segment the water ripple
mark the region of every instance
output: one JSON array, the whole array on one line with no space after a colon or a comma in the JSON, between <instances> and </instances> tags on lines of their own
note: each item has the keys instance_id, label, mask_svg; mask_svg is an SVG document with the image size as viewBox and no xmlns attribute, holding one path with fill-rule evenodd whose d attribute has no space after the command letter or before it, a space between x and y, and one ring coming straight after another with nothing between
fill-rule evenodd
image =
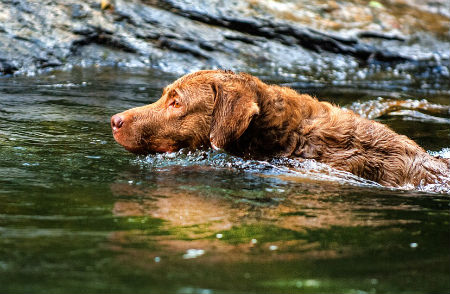
<instances>
[{"instance_id":1,"label":"water ripple","mask_svg":"<svg viewBox=\"0 0 450 294\"><path fill-rule=\"evenodd\" d=\"M380 97L376 99L363 102L356 101L349 106L347 108L353 111L363 117L370 119L377 118L387 114L393 114L395 113L407 116L415 117L419 120L436 122L437 123L450 123L450 106L431 103L425 99L420 100L408 99L404 100L392 99L387 99Z\"/></svg>"}]
</instances>

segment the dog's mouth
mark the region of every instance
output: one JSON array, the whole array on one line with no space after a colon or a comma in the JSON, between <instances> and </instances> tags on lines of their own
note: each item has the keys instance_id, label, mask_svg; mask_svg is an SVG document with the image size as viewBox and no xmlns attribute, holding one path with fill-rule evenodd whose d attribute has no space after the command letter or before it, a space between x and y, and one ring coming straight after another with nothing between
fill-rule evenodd
<instances>
[{"instance_id":1,"label":"dog's mouth","mask_svg":"<svg viewBox=\"0 0 450 294\"><path fill-rule=\"evenodd\" d=\"M121 131L112 129L112 133L115 141L123 147L128 151L134 154L139 155L144 155L162 153L170 153L178 151L180 149L174 141L169 139L155 140L142 140L142 142L138 142L132 141L126 139L121 136Z\"/></svg>"},{"instance_id":2,"label":"dog's mouth","mask_svg":"<svg viewBox=\"0 0 450 294\"><path fill-rule=\"evenodd\" d=\"M134 144L130 144L130 143L123 140L122 139L120 136L120 134L117 130L113 130L113 136L116 142L126 149L128 151L135 154L145 154L144 149L143 151L142 147Z\"/></svg>"},{"instance_id":3,"label":"dog's mouth","mask_svg":"<svg viewBox=\"0 0 450 294\"><path fill-rule=\"evenodd\" d=\"M119 130L117 127L112 127L112 133L114 137L115 137Z\"/></svg>"}]
</instances>

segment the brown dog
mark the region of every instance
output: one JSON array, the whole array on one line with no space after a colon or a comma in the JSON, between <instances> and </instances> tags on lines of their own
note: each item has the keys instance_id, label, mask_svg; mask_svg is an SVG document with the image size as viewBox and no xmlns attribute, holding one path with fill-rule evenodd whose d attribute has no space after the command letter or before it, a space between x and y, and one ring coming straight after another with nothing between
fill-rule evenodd
<instances>
[{"instance_id":1,"label":"brown dog","mask_svg":"<svg viewBox=\"0 0 450 294\"><path fill-rule=\"evenodd\" d=\"M341 109L326 102L320 102L308 95L300 94L289 88L265 84L257 78L247 74L236 74L230 71L211 70L201 71L186 75L165 88L161 98L156 102L146 106L134 108L115 115L110 119L115 140L131 152L138 153L171 152L184 148L209 148L222 149L233 154L261 158L284 156L299 159L314 159L338 169L343 170L387 186L402 186L406 184L418 185L438 182L440 176L449 174L449 163L443 159L432 157L414 142L405 136L396 133L384 125L361 117L350 111Z\"/></svg>"}]
</instances>

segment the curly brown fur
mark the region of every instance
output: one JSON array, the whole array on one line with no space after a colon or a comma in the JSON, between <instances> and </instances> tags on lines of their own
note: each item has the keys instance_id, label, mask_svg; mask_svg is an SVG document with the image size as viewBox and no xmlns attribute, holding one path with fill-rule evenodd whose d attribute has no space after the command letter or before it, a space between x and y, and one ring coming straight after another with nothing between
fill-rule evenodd
<instances>
[{"instance_id":1,"label":"curly brown fur","mask_svg":"<svg viewBox=\"0 0 450 294\"><path fill-rule=\"evenodd\" d=\"M129 151L137 153L172 152L184 148L220 148L237 155L261 158L284 156L299 159L314 159L338 169L343 170L387 186L419 185L438 182L440 175L449 175L449 162L432 156L407 137L396 133L383 124L363 118L348 110L344 110L326 102L320 102L309 95L299 94L290 88L265 84L257 78L244 73L236 74L230 71L210 70L197 72L184 76L165 88L161 98L155 103L145 106L131 109L112 117L112 126L115 139Z\"/></svg>"}]
</instances>

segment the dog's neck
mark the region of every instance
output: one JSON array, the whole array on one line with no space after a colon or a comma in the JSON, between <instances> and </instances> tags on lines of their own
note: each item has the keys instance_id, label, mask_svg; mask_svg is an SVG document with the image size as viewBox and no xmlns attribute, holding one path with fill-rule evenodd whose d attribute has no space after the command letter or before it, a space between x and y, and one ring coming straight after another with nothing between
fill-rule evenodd
<instances>
[{"instance_id":1,"label":"dog's neck","mask_svg":"<svg viewBox=\"0 0 450 294\"><path fill-rule=\"evenodd\" d=\"M255 157L292 156L299 148L302 143L301 136L302 131L308 128L316 118L324 116L336 107L326 102L319 102L314 98L308 95L300 94L290 88L273 85L268 87L258 87L265 90L258 93L258 105L260 109L260 113L254 117L248 128L237 141L228 148L228 151L242 155L250 154Z\"/></svg>"}]
</instances>

